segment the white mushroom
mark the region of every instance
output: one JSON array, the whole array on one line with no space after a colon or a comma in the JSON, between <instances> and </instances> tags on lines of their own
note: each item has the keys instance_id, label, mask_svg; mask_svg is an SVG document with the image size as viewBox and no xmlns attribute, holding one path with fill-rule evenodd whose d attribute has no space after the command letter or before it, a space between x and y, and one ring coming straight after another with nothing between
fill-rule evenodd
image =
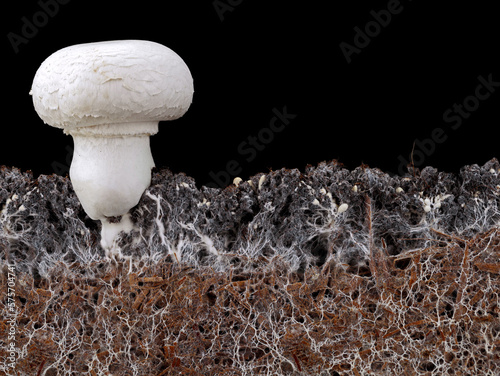
<instances>
[{"instance_id":1,"label":"white mushroom","mask_svg":"<svg viewBox=\"0 0 500 376\"><path fill-rule=\"evenodd\" d=\"M57 51L43 62L35 75L31 92L35 110L45 123L62 129L74 139L74 155L70 170L70 177L76 194L89 217L102 222L102 246L109 251L117 232L131 230L130 219L118 220L138 203L143 193L151 183L151 170L154 165L148 137L157 133L159 121L177 119L185 113L191 104L193 93L193 81L188 67L177 54L165 46L150 41L124 40L75 45Z\"/></svg>"}]
</instances>

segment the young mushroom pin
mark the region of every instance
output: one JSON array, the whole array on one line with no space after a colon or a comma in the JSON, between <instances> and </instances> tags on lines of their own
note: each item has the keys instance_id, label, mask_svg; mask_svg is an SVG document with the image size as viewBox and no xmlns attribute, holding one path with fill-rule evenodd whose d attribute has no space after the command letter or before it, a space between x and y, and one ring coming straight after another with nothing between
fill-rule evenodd
<instances>
[{"instance_id":1,"label":"young mushroom pin","mask_svg":"<svg viewBox=\"0 0 500 376\"><path fill-rule=\"evenodd\" d=\"M31 92L35 109L42 120L49 125L63 129L64 133L72 135L74 142L74 154L70 170L70 178L76 194L89 217L102 222L101 244L106 251L113 251L115 236L121 231L129 231L133 228L128 213L138 202L151 181L151 169L155 166L150 149L149 136L157 133L159 121L178 119L185 113L191 104L193 93L193 79L187 66L177 54L165 46L153 42L134 40L123 40L75 45L59 50L47 58L40 66L34 77Z\"/></svg>"}]
</instances>

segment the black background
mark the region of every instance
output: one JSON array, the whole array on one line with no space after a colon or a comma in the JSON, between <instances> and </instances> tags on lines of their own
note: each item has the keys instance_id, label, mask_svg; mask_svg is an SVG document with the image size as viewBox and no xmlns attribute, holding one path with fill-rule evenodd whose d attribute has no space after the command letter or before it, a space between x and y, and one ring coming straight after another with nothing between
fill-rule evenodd
<instances>
[{"instance_id":1,"label":"black background","mask_svg":"<svg viewBox=\"0 0 500 376\"><path fill-rule=\"evenodd\" d=\"M455 173L465 164L482 164L499 154L500 86L486 99L478 101L478 107L458 123L443 120L443 114L475 93L479 76L499 82L500 23L493 2L467 2L402 0L386 26L377 31L373 14L395 5L398 1L300 1L212 0L140 1L42 0L3 3L3 118L1 126L0 164L33 171L35 175L68 172L73 141L60 130L43 124L34 110L29 92L34 74L43 60L58 49L74 44L119 39L147 39L169 46L185 60L194 78L195 92L193 103L184 117L172 122L161 122L159 133L150 139L157 167L168 167L174 172L183 172L195 178L198 184L214 183L213 175L218 175L220 185L234 172L227 169L228 162L237 163L239 176L245 179L257 173L288 167L303 170L307 164L315 165L324 160L337 159L351 169L363 163L399 175L413 150L415 166L430 166ZM297 115L282 132L271 134L272 139L253 156L237 151L242 143L267 131L275 109L281 110L286 106L288 113ZM370 21L373 36L367 46L352 54L350 64L339 46L343 42L355 46L356 26L363 30ZM440 128L444 143L425 142ZM35 31L26 27L26 22L39 23ZM14 34L25 39L14 47Z\"/></svg>"}]
</instances>

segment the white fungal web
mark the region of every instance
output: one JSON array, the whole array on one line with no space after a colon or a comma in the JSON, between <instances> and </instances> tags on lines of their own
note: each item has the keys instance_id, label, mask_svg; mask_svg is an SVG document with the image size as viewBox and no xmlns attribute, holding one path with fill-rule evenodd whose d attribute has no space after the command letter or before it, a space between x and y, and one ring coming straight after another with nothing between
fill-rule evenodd
<instances>
[{"instance_id":1,"label":"white fungal web","mask_svg":"<svg viewBox=\"0 0 500 376\"><path fill-rule=\"evenodd\" d=\"M378 173L367 169L350 180L340 171L341 181L329 180L322 182L294 180L286 174L261 175L224 191L200 191L182 175L170 177L172 188L167 196L159 185L150 187L130 218L136 227L128 234L122 233L116 241L124 258L109 260L99 247L99 228L83 221L76 202L64 201L49 210L40 197L48 192L32 190L3 199L0 220L1 261L16 262L16 364L20 375L168 375L172 374L235 375L444 375L451 374L498 375L500 371L500 190L491 189L465 199L450 192L411 190L411 182L378 181ZM0 371L8 372L6 332L7 324L6 273L2 269L0 311ZM43 232L56 239L58 233L60 241L49 242ZM59 234L59 226L73 231Z\"/></svg>"}]
</instances>

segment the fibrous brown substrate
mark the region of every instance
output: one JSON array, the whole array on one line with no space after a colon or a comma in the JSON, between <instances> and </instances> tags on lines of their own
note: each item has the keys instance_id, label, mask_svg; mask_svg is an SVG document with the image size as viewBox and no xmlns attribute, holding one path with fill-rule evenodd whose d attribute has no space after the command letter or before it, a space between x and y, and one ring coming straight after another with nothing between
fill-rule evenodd
<instances>
[{"instance_id":1,"label":"fibrous brown substrate","mask_svg":"<svg viewBox=\"0 0 500 376\"><path fill-rule=\"evenodd\" d=\"M85 215L67 178L43 175L36 179L15 169L0 167L0 372L16 375L266 375L497 375L500 371L500 166L495 158L482 166L465 166L458 176L427 167L421 171L411 167L406 177L391 176L364 165L350 172L334 161L301 171L284 169L254 176L248 181L222 189L197 188L192 178L165 170L155 171L151 185L131 215L137 229L119 239L123 258L109 259L99 244L99 225ZM9 364L10 346L16 347L16 359Z\"/></svg>"},{"instance_id":2,"label":"fibrous brown substrate","mask_svg":"<svg viewBox=\"0 0 500 376\"><path fill-rule=\"evenodd\" d=\"M93 265L73 265L69 271L63 263L52 278L35 281L27 274L17 275L16 292L19 307L17 345L24 352L15 369L22 375L46 374L115 375L242 375L246 374L365 375L371 374L428 375L496 375L500 369L500 230L495 229L465 240L442 233L434 246L392 257L382 249L374 249L369 269L361 273L347 265L326 265L299 273L288 272L278 258L262 272L251 274L220 273L207 268L201 270L182 266L168 260L143 268L136 264L130 272L128 263L101 263ZM97 271L94 278L78 278L79 270L91 267ZM0 337L4 337L8 325L3 320L0 327ZM5 297L6 280L4 274L0 282ZM0 351L1 359L7 355Z\"/></svg>"}]
</instances>

